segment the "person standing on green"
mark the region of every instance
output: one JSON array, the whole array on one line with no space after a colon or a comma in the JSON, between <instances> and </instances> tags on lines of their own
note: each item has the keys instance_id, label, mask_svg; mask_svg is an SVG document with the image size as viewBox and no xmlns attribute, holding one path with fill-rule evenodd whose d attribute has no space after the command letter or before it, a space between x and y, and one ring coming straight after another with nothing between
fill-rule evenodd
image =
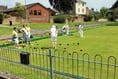
<instances>
[{"instance_id":1,"label":"person standing on green","mask_svg":"<svg viewBox=\"0 0 118 79\"><path fill-rule=\"evenodd\" d=\"M56 43L58 34L58 30L57 30L55 25L53 25L50 31L51 35L51 39L53 47L54 48L56 48Z\"/></svg>"},{"instance_id":2,"label":"person standing on green","mask_svg":"<svg viewBox=\"0 0 118 79\"><path fill-rule=\"evenodd\" d=\"M13 29L12 36L13 34L13 39L15 42L15 47L19 49L21 49L21 47L19 45L18 35L16 29L18 28L14 27Z\"/></svg>"}]
</instances>

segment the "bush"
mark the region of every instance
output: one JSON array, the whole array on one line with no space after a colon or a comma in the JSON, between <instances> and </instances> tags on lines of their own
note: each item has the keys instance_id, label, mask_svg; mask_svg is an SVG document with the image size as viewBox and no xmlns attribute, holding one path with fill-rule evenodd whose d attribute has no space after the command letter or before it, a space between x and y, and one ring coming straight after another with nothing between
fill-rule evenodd
<instances>
[{"instance_id":1,"label":"bush","mask_svg":"<svg viewBox=\"0 0 118 79\"><path fill-rule=\"evenodd\" d=\"M54 19L54 23L65 23L66 18L63 16L56 16Z\"/></svg>"},{"instance_id":2,"label":"bush","mask_svg":"<svg viewBox=\"0 0 118 79\"><path fill-rule=\"evenodd\" d=\"M71 18L75 18L75 19L79 17L75 15L72 15Z\"/></svg>"},{"instance_id":3,"label":"bush","mask_svg":"<svg viewBox=\"0 0 118 79\"><path fill-rule=\"evenodd\" d=\"M107 20L111 21L115 21L115 18L112 16L107 18L109 19Z\"/></svg>"},{"instance_id":4,"label":"bush","mask_svg":"<svg viewBox=\"0 0 118 79\"><path fill-rule=\"evenodd\" d=\"M2 13L0 13L0 23L1 25L4 19L4 14Z\"/></svg>"},{"instance_id":5,"label":"bush","mask_svg":"<svg viewBox=\"0 0 118 79\"><path fill-rule=\"evenodd\" d=\"M86 17L85 15L84 21L91 21L92 20L92 16L91 15L87 15Z\"/></svg>"},{"instance_id":6,"label":"bush","mask_svg":"<svg viewBox=\"0 0 118 79\"><path fill-rule=\"evenodd\" d=\"M118 26L118 22L113 22L115 23L105 24L108 26Z\"/></svg>"},{"instance_id":7,"label":"bush","mask_svg":"<svg viewBox=\"0 0 118 79\"><path fill-rule=\"evenodd\" d=\"M115 21L115 17L113 17L110 13L107 18L108 18L109 21Z\"/></svg>"}]
</instances>

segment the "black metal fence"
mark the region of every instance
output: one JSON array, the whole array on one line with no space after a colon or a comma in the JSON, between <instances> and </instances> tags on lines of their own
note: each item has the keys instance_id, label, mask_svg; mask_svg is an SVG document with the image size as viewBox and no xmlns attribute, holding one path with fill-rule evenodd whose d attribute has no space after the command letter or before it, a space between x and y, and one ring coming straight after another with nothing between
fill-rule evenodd
<instances>
[{"instance_id":1,"label":"black metal fence","mask_svg":"<svg viewBox=\"0 0 118 79\"><path fill-rule=\"evenodd\" d=\"M0 70L8 72L28 79L118 79L118 71L117 67L118 67L116 59L114 56L109 56L108 59L104 59L101 55L95 55L94 58L92 57L87 53L83 53L81 57L80 58L80 54L77 52L69 53L65 50L63 51L48 49L31 48L33 47L29 48L24 48L23 50L19 50L8 48L0 48ZM107 61L105 64L104 62L107 60ZM90 60L94 59L93 60L93 61Z\"/></svg>"}]
</instances>

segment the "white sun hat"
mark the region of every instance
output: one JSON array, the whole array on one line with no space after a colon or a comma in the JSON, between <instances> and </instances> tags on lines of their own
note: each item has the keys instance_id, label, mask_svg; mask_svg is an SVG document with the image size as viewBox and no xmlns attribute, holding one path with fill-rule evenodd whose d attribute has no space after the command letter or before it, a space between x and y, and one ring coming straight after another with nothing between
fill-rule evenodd
<instances>
[{"instance_id":1,"label":"white sun hat","mask_svg":"<svg viewBox=\"0 0 118 79\"><path fill-rule=\"evenodd\" d=\"M52 25L52 28L56 28L56 26L54 25Z\"/></svg>"}]
</instances>

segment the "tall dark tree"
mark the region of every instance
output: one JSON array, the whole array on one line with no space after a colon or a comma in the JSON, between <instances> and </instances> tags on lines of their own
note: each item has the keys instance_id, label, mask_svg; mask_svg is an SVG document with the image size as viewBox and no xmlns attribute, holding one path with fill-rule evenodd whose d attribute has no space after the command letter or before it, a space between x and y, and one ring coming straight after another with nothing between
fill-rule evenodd
<instances>
[{"instance_id":1,"label":"tall dark tree","mask_svg":"<svg viewBox=\"0 0 118 79\"><path fill-rule=\"evenodd\" d=\"M102 18L103 17L106 18L108 14L109 10L108 8L104 7L103 6L100 10L100 14Z\"/></svg>"},{"instance_id":2,"label":"tall dark tree","mask_svg":"<svg viewBox=\"0 0 118 79\"><path fill-rule=\"evenodd\" d=\"M74 7L74 3L77 1L75 0L49 0L50 3L53 7L54 8L60 12L61 11L67 12L68 11L72 10Z\"/></svg>"}]
</instances>

